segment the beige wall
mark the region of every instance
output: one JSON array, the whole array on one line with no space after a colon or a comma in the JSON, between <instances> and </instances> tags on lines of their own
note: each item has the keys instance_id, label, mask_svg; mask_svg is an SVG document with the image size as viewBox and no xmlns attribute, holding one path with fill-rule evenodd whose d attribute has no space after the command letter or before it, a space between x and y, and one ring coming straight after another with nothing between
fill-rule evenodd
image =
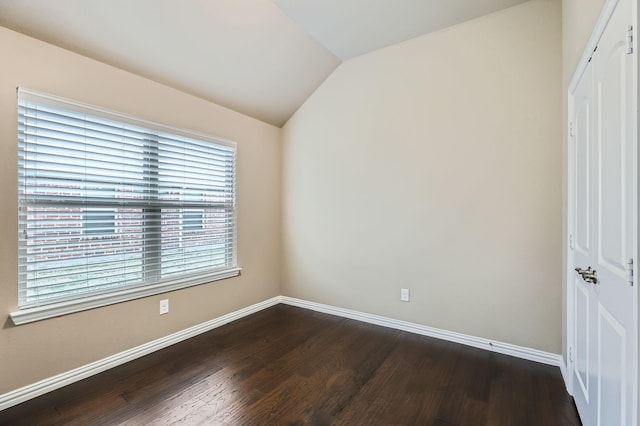
<instances>
[{"instance_id":1,"label":"beige wall","mask_svg":"<svg viewBox=\"0 0 640 426\"><path fill-rule=\"evenodd\" d=\"M525 4L344 62L286 124L284 131L283 164L283 245L284 249L283 294L557 353L561 350L562 101L561 94L561 10L559 0L533 0ZM411 288L411 303L399 302L400 287Z\"/></svg>"},{"instance_id":2,"label":"beige wall","mask_svg":"<svg viewBox=\"0 0 640 426\"><path fill-rule=\"evenodd\" d=\"M134 75L4 29L0 28L0 181L2 199L0 207L0 316L5 319L0 329L0 394L74 368L278 295L280 282L280 169L280 129ZM88 103L177 127L231 139L238 143L238 203L239 263L243 270L240 277L30 324L14 327L7 315L17 308L17 132L16 89L17 85ZM157 300L167 297L170 301L170 314L159 317Z\"/></svg>"}]
</instances>

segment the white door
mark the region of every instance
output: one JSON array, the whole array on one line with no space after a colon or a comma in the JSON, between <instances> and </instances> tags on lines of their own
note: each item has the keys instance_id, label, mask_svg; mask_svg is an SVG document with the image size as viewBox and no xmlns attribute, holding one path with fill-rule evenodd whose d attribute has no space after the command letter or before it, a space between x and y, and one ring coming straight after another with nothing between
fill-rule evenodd
<instances>
[{"instance_id":1,"label":"white door","mask_svg":"<svg viewBox=\"0 0 640 426\"><path fill-rule=\"evenodd\" d=\"M571 127L573 138L571 142L573 164L572 195L572 204L571 209L573 214L571 243L573 247L573 264L587 268L592 262L594 250L592 238L593 221L592 212L592 189L594 181L592 173L593 133L593 66L590 64L585 71L573 95L574 111ZM573 383L573 395L584 425L590 425L585 419L596 418L596 404L591 402L596 400L595 384L593 380L592 361L595 357L595 345L590 345L591 341L592 319L590 313L595 312L595 285L588 283L577 273L573 273L568 285L573 285L574 310L573 308L574 342L569 354L574 366Z\"/></svg>"},{"instance_id":2,"label":"white door","mask_svg":"<svg viewBox=\"0 0 640 426\"><path fill-rule=\"evenodd\" d=\"M637 334L636 321L637 292L632 275L632 264L636 257L636 172L634 55L628 52L628 28L632 21L632 0L620 0L572 97L571 130L571 243L573 250L569 253L574 267L580 269L567 284L572 286L573 308L573 344L571 349L573 393L583 424L604 426L631 425L635 422L635 388L637 360L636 351Z\"/></svg>"}]
</instances>

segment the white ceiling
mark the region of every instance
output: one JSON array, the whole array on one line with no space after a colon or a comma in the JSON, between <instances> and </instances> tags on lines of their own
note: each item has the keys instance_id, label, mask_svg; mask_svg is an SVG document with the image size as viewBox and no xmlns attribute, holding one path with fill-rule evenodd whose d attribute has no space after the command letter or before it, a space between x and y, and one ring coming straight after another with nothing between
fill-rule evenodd
<instances>
[{"instance_id":1,"label":"white ceiling","mask_svg":"<svg viewBox=\"0 0 640 426\"><path fill-rule=\"evenodd\" d=\"M303 0L273 0L286 14L299 24L318 41L340 58L344 60L450 26L521 3L528 0Z\"/></svg>"},{"instance_id":2,"label":"white ceiling","mask_svg":"<svg viewBox=\"0 0 640 426\"><path fill-rule=\"evenodd\" d=\"M452 25L525 1L521 0L184 0L0 0L0 25L143 76L275 125L281 126L344 59Z\"/></svg>"}]
</instances>

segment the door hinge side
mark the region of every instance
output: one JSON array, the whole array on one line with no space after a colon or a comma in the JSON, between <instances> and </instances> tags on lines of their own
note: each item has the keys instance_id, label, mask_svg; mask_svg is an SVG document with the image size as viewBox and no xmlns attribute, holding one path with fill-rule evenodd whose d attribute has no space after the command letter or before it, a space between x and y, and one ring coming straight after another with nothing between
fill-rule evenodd
<instances>
[{"instance_id":1,"label":"door hinge side","mask_svg":"<svg viewBox=\"0 0 640 426\"><path fill-rule=\"evenodd\" d=\"M630 286L634 286L634 262L632 258L629 258L627 262L627 281Z\"/></svg>"},{"instance_id":2,"label":"door hinge side","mask_svg":"<svg viewBox=\"0 0 640 426\"><path fill-rule=\"evenodd\" d=\"M632 54L634 49L633 42L633 26L629 25L627 29L627 54Z\"/></svg>"},{"instance_id":3,"label":"door hinge side","mask_svg":"<svg viewBox=\"0 0 640 426\"><path fill-rule=\"evenodd\" d=\"M568 243L569 241L569 247L572 251L574 249L573 242L573 235L571 234L569 234Z\"/></svg>"},{"instance_id":4,"label":"door hinge side","mask_svg":"<svg viewBox=\"0 0 640 426\"><path fill-rule=\"evenodd\" d=\"M573 137L575 136L574 123L575 122L569 122L569 137Z\"/></svg>"}]
</instances>

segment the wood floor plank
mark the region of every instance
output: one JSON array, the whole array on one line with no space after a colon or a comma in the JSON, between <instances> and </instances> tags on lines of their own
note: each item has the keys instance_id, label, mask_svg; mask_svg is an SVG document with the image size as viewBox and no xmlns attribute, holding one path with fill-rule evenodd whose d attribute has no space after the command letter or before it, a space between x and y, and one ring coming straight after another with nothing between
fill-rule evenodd
<instances>
[{"instance_id":1,"label":"wood floor plank","mask_svg":"<svg viewBox=\"0 0 640 426\"><path fill-rule=\"evenodd\" d=\"M118 367L0 412L0 425L257 425L379 425L386 424L447 426L514 425L574 426L580 424L571 397L567 394L558 368L539 364L435 339L288 306L278 305Z\"/></svg>"}]
</instances>

